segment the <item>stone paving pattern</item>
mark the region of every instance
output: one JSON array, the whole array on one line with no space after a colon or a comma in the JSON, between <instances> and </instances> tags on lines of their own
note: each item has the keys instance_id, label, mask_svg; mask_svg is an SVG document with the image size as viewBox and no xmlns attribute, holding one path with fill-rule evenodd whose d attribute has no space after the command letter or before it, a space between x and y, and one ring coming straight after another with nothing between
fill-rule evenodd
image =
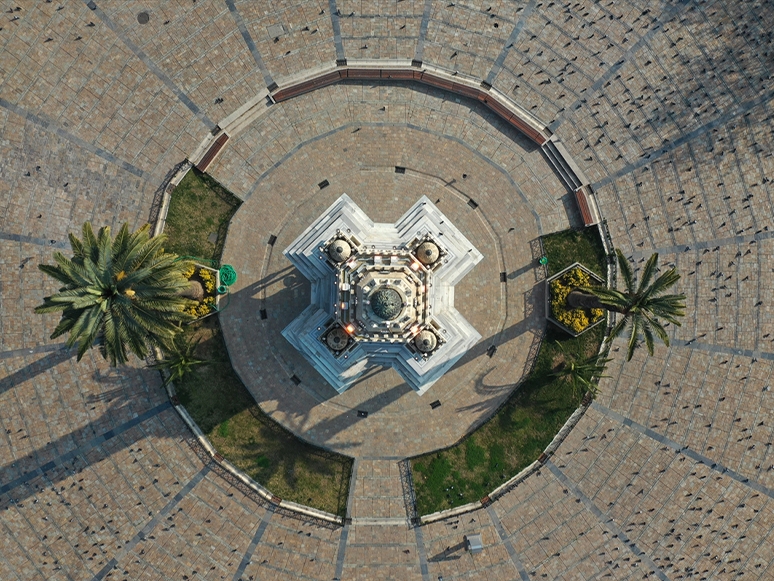
<instances>
[{"instance_id":1,"label":"stone paving pattern","mask_svg":"<svg viewBox=\"0 0 774 581\"><path fill-rule=\"evenodd\" d=\"M60 579L423 579L771 579L774 482L771 368L774 361L772 151L772 43L774 12L765 2L680 1L536 2L293 0L269 3L242 0L45 2L0 1L0 518L0 564L5 578L18 581ZM496 403L462 414L456 426L451 393L475 392L461 379L439 409L443 423L389 395L389 377L338 407L345 416L371 398L381 410L364 419L356 439L373 442L359 451L347 526L327 529L258 504L205 463L189 444L190 433L168 404L158 378L138 363L113 371L93 352L80 361L49 336L56 318L32 316L31 308L56 287L37 270L88 218L97 225L144 224L167 173L194 152L217 124L268 85L332 64L338 58L415 60L492 85L541 121L559 138L594 190L615 244L639 267L654 250L680 269L689 309L682 327L670 329L673 344L625 364L620 343L597 400L547 463L487 508L417 528L407 527L397 461L408 452L456 437ZM243 234L240 279L252 283L273 272L261 290L270 317L280 319L282 296L304 299L302 285L285 287L279 246L327 199L357 187L376 215L406 208L417 183L442 195L477 244L498 247L466 292L493 297L476 312L485 337L502 329L488 379L501 399L522 371L529 343L506 332L537 318L524 307L537 301L528 241L578 222L566 191L539 151L476 104L425 86L352 82L331 86L275 106L233 138L210 171L247 202L233 224ZM265 368L261 390L282 383L285 399L313 409L320 401L309 369L296 369L303 384L295 386L273 356L251 359ZM377 445L365 422L395 421L410 420L411 434ZM462 535L480 531L486 550L476 556L463 550ZM232 311L258 329L247 307ZM270 234L279 236L274 252L266 253ZM397 200L378 197L375 184ZM480 204L471 210L462 194Z\"/></svg>"}]
</instances>

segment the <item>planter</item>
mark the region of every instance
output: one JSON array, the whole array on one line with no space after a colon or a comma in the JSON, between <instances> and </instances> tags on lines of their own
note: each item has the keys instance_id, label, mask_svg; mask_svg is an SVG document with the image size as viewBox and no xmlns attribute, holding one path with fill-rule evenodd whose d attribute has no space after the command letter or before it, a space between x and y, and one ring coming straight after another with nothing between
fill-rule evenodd
<instances>
[{"instance_id":1,"label":"planter","mask_svg":"<svg viewBox=\"0 0 774 581\"><path fill-rule=\"evenodd\" d=\"M193 263L193 269L188 276L188 280L200 282L203 290L203 297L194 305L186 309L188 313L199 319L203 318L219 311L219 302L221 294L218 291L221 286L220 281L219 270L197 263Z\"/></svg>"},{"instance_id":2,"label":"planter","mask_svg":"<svg viewBox=\"0 0 774 581\"><path fill-rule=\"evenodd\" d=\"M568 308L566 300L567 296L573 289L582 286L604 285L603 279L582 265L576 262L555 275L547 279L546 306L546 318L555 325L572 336L577 337L605 320L605 311L601 309Z\"/></svg>"}]
</instances>

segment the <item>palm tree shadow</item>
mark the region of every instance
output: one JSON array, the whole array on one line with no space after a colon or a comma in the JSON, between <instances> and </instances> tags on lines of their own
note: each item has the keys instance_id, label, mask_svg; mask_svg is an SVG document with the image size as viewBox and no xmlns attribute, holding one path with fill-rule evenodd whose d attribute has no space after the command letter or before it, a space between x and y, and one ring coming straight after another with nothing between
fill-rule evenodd
<instances>
[{"instance_id":1,"label":"palm tree shadow","mask_svg":"<svg viewBox=\"0 0 774 581\"><path fill-rule=\"evenodd\" d=\"M12 388L41 374L71 358L77 354L77 349L62 348L47 355L31 363L0 380L0 395Z\"/></svg>"},{"instance_id":2,"label":"palm tree shadow","mask_svg":"<svg viewBox=\"0 0 774 581\"><path fill-rule=\"evenodd\" d=\"M142 430L131 429L161 412L173 409L167 401L145 410L144 414L120 423L115 420L116 416L129 417L124 408L130 403L130 393L125 389L112 389L98 394L91 394L84 399L87 406L101 402L111 403L101 415L87 424L78 427L0 468L0 495L5 496L0 503L0 511L12 504L22 503L43 488L60 482L94 462L141 441L146 435ZM51 354L37 363L36 373L24 375L25 381L65 361L77 353L73 348ZM97 457L92 453L97 448L104 452ZM140 371L132 368L127 372L134 373ZM9 377L20 377L18 372ZM103 446L110 440L110 446Z\"/></svg>"}]
</instances>

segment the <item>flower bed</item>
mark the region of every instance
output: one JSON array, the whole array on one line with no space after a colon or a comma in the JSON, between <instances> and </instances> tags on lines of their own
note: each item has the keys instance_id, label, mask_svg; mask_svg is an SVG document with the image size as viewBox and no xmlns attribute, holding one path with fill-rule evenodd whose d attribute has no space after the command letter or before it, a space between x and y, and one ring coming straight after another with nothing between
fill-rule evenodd
<instances>
[{"instance_id":1,"label":"flower bed","mask_svg":"<svg viewBox=\"0 0 774 581\"><path fill-rule=\"evenodd\" d=\"M201 318L206 316L217 310L219 295L216 290L219 285L219 280L218 271L197 263L191 263L189 268L183 273L189 281L194 281L199 283L203 291L203 297L190 306L186 307L185 312L197 318Z\"/></svg>"},{"instance_id":2,"label":"flower bed","mask_svg":"<svg viewBox=\"0 0 774 581\"><path fill-rule=\"evenodd\" d=\"M605 318L605 311L601 309L568 308L567 297L575 289L581 287L595 286L603 283L602 279L578 263L574 263L570 266L548 280L547 313L547 318L573 336L577 336L599 323Z\"/></svg>"}]
</instances>

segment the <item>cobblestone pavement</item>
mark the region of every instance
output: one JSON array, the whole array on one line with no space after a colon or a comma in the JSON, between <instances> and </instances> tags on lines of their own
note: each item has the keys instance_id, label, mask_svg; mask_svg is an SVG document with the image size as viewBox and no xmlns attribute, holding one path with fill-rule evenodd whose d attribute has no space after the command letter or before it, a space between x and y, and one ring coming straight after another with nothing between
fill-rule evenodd
<instances>
[{"instance_id":1,"label":"cobblestone pavement","mask_svg":"<svg viewBox=\"0 0 774 581\"><path fill-rule=\"evenodd\" d=\"M300 0L278 3L235 0L0 2L0 449L0 568L9 580L229 579L421 580L480 579L774 579L772 554L774 313L770 280L774 269L772 88L774 11L769 3L678 0L605 2ZM529 241L579 222L573 198L540 149L477 103L434 88L401 82L346 81L270 106L236 129L208 171L245 201L231 227L226 252L241 276L224 323L235 366L267 411L306 438L356 456L347 524L329 528L256 501L199 454L156 377L137 362L113 371L93 352L80 361L49 336L56 318L33 316L31 309L56 287L37 270L88 219L97 225L147 222L174 167L195 154L227 118L272 88L341 63L375 63L386 58L423 64L494 89L535 117L562 144L597 201L614 243L639 267L654 250L680 270L689 308L682 327L670 329L672 344L624 363L618 342L599 396L555 453L534 473L488 507L419 527L408 526L399 461L407 455L451 443L480 421L508 395L523 372L540 323L540 296ZM392 371L380 371L342 396L335 396L283 342L278 332L308 300L308 287L280 256L283 246L344 191L377 220L391 221L426 192L487 257L458 287L457 305L485 339L423 399L403 388ZM464 551L463 535L480 532L486 549L478 555Z\"/></svg>"}]
</instances>

